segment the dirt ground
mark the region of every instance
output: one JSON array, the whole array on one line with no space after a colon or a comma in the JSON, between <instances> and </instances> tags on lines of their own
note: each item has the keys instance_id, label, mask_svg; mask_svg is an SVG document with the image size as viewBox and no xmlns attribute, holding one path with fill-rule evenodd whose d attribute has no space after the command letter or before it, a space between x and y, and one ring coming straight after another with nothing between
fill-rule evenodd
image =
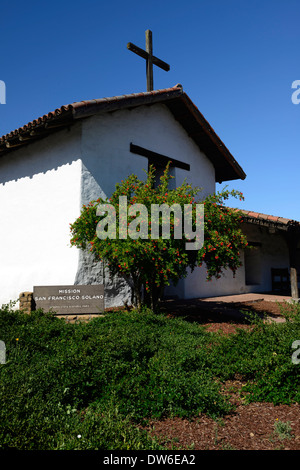
<instances>
[{"instance_id":1,"label":"dirt ground","mask_svg":"<svg viewBox=\"0 0 300 470\"><path fill-rule=\"evenodd\" d=\"M300 450L300 404L274 406L269 403L259 403L245 404L239 392L243 384L240 380L226 382L223 393L230 397L231 402L236 405L235 411L219 420L214 420L204 415L199 416L192 420L177 418L151 422L148 429L152 435L157 437L160 442L167 446L175 446L182 449L203 450ZM266 312L271 319L281 321L281 312L279 304L275 302L263 301L227 305L221 304L205 305L200 301L190 301L174 302L170 301L163 304L162 309L169 316L184 316L187 320L199 322L211 331L221 331L225 334L234 333L237 327L242 328L251 328L240 314L240 310L251 310L260 314ZM281 424L282 429L277 429Z\"/></svg>"},{"instance_id":2,"label":"dirt ground","mask_svg":"<svg viewBox=\"0 0 300 470\"><path fill-rule=\"evenodd\" d=\"M251 328L243 312L250 312L255 313L262 317L266 317L266 321L274 321L278 322L283 321L282 310L283 305L289 308L287 302L277 302L264 300L243 302L205 302L200 299L195 299L191 300L174 300L166 301L161 304L161 311L171 317L183 317L188 321L195 321L204 326L210 331L220 331L226 334L234 333L237 328Z\"/></svg>"}]
</instances>

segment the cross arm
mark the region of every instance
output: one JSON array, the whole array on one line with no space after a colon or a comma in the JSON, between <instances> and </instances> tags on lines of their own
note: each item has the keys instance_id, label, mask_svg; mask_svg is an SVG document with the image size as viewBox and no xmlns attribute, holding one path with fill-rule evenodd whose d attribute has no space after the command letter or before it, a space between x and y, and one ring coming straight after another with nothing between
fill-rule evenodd
<instances>
[{"instance_id":1,"label":"cross arm","mask_svg":"<svg viewBox=\"0 0 300 470\"><path fill-rule=\"evenodd\" d=\"M131 51L135 53L143 58L147 60L148 58L148 53L142 49L130 42L127 44L127 48ZM154 56L152 56L152 63L166 71L169 71L170 69L170 65L165 62Z\"/></svg>"},{"instance_id":2,"label":"cross arm","mask_svg":"<svg viewBox=\"0 0 300 470\"><path fill-rule=\"evenodd\" d=\"M139 146L132 143L130 143L130 152L148 158L148 162L161 167L165 167L169 161L171 167L175 167L183 169L187 171L190 171L190 165L184 162L182 162L173 158L171 158L149 150Z\"/></svg>"}]
</instances>

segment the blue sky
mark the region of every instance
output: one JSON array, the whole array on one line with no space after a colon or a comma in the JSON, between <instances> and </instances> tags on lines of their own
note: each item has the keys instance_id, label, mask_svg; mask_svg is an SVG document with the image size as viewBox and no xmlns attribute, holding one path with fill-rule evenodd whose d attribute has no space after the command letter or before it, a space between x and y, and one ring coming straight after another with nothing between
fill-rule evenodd
<instances>
[{"instance_id":1,"label":"blue sky","mask_svg":"<svg viewBox=\"0 0 300 470\"><path fill-rule=\"evenodd\" d=\"M292 103L292 82L300 79L300 4L299 0L185 0L165 0L146 2L142 0L80 1L12 1L1 0L0 50L1 54L0 80L6 83L6 104L0 104L0 135L5 134L62 105L77 101L142 91L146 90L145 61L128 50L126 46L130 41L144 49L146 28L152 30L154 54L171 65L170 71L166 72L154 67L154 89L169 87L179 83L208 121L247 174L246 180L229 182L228 188L244 192L245 202L230 201L231 205L249 210L300 220L299 185L300 106Z\"/></svg>"}]
</instances>

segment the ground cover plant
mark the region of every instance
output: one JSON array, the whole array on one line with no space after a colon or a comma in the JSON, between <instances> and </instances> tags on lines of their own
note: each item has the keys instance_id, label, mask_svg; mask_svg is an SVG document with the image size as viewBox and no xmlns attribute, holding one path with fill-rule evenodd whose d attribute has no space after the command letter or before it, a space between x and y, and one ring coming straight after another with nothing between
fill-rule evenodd
<instances>
[{"instance_id":1,"label":"ground cover plant","mask_svg":"<svg viewBox=\"0 0 300 470\"><path fill-rule=\"evenodd\" d=\"M202 413L216 420L230 412L234 407L221 387L229 379L238 376L243 379L243 392L246 401L264 401L289 404L299 402L299 365L291 363L292 343L300 337L299 314L294 312L283 324L266 324L257 318L252 318L253 328L240 330L228 336L207 331L203 326L149 311L114 312L86 323L68 323L64 320L38 311L28 315L14 311L8 306L0 310L0 339L6 343L7 362L0 365L0 449L161 449L162 445L143 430L149 420L176 417L191 419Z\"/></svg>"}]
</instances>

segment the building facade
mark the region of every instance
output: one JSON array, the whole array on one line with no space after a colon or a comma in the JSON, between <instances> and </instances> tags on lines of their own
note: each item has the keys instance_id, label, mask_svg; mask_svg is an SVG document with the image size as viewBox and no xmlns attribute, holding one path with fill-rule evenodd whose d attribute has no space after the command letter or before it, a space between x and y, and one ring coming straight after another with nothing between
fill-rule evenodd
<instances>
[{"instance_id":1,"label":"building facade","mask_svg":"<svg viewBox=\"0 0 300 470\"><path fill-rule=\"evenodd\" d=\"M0 271L0 304L18 299L20 292L32 291L34 286L88 284L104 283L106 307L118 306L130 301L131 291L125 281L111 278L101 264L95 262L89 255L70 246L69 225L79 216L82 205L101 197L109 197L115 188L115 184L133 173L142 179L150 163L159 164L171 159L171 172L174 177L173 184L180 185L185 178L194 186L202 187L202 197L215 192L215 183L245 178L245 173L203 116L183 90L180 84L172 88L150 92L74 103L60 108L0 138L0 214L2 225L0 251L1 266ZM289 251L281 240L279 232L269 244L270 230L264 227L265 233L248 218L249 241L254 245L251 253L242 253L243 266L234 279L231 272L217 281L206 282L205 268L198 268L174 288L168 288L166 294L185 298L213 296L252 291L256 289L270 290L269 272L272 267L280 269L289 268Z\"/></svg>"}]
</instances>

